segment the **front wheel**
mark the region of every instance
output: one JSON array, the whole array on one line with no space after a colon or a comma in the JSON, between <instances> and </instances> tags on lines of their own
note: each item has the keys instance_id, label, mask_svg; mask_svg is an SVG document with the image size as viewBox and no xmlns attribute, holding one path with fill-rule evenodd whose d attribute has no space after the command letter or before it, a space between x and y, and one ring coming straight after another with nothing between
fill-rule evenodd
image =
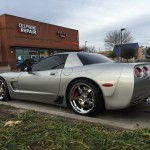
<instances>
[{"instance_id":1,"label":"front wheel","mask_svg":"<svg viewBox=\"0 0 150 150\"><path fill-rule=\"evenodd\" d=\"M9 98L9 93L7 85L4 79L0 77L0 101L4 101L9 100L10 96Z\"/></svg>"},{"instance_id":2,"label":"front wheel","mask_svg":"<svg viewBox=\"0 0 150 150\"><path fill-rule=\"evenodd\" d=\"M104 110L104 103L103 98L101 92L93 82L83 79L79 79L81 80L77 80L71 83L68 89L68 95L67 97L68 103L71 108L75 113L86 116L92 116L96 115Z\"/></svg>"}]
</instances>

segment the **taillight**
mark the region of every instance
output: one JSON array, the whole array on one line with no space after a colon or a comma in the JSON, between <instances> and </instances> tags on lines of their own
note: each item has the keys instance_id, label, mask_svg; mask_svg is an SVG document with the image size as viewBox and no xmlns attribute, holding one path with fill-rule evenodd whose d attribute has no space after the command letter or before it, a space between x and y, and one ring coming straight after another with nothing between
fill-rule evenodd
<instances>
[{"instance_id":1,"label":"taillight","mask_svg":"<svg viewBox=\"0 0 150 150\"><path fill-rule=\"evenodd\" d=\"M147 67L145 65L143 68L143 72L147 77L149 75L149 71Z\"/></svg>"},{"instance_id":2,"label":"taillight","mask_svg":"<svg viewBox=\"0 0 150 150\"><path fill-rule=\"evenodd\" d=\"M143 76L143 73L141 68L137 67L136 66L134 73L135 71L135 75L140 78Z\"/></svg>"}]
</instances>

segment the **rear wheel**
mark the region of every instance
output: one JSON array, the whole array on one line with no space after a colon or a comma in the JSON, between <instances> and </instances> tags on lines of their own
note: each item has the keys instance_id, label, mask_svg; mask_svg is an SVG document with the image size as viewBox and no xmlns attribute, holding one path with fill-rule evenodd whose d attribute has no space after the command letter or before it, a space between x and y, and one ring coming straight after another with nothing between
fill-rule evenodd
<instances>
[{"instance_id":1,"label":"rear wheel","mask_svg":"<svg viewBox=\"0 0 150 150\"><path fill-rule=\"evenodd\" d=\"M88 116L92 116L96 115L104 110L104 103L103 98L101 92L93 82L84 79L80 79L71 83L68 89L68 96L67 98L69 106L70 106L75 113L82 115Z\"/></svg>"},{"instance_id":2,"label":"rear wheel","mask_svg":"<svg viewBox=\"0 0 150 150\"><path fill-rule=\"evenodd\" d=\"M5 101L10 99L9 94L8 88L6 83L4 79L0 77L0 101Z\"/></svg>"}]
</instances>

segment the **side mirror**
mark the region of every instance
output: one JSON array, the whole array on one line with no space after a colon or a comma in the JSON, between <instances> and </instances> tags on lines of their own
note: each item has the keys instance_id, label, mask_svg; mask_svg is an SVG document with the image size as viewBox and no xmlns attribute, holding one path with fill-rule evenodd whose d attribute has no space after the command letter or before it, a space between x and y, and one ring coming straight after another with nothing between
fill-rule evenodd
<instances>
[{"instance_id":1,"label":"side mirror","mask_svg":"<svg viewBox=\"0 0 150 150\"><path fill-rule=\"evenodd\" d=\"M32 72L32 67L30 66L28 67L27 68L27 72L30 73Z\"/></svg>"}]
</instances>

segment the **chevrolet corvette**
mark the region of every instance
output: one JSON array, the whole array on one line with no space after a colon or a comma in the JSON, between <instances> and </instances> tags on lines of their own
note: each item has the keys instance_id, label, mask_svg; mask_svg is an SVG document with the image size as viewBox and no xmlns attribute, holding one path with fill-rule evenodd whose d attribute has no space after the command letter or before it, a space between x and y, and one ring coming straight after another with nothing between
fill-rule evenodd
<instances>
[{"instance_id":1,"label":"chevrolet corvette","mask_svg":"<svg viewBox=\"0 0 150 150\"><path fill-rule=\"evenodd\" d=\"M3 101L14 99L33 101L52 104L69 107L76 113L82 115L89 116L93 116L98 114L106 110L123 109L141 102L145 100L149 97L150 93L150 63L117 63L106 57L102 55L93 53L79 52L67 52L65 53L60 53L52 55L38 62L32 66L27 67L24 71L18 72L9 72L0 74L0 100Z\"/></svg>"}]
</instances>

